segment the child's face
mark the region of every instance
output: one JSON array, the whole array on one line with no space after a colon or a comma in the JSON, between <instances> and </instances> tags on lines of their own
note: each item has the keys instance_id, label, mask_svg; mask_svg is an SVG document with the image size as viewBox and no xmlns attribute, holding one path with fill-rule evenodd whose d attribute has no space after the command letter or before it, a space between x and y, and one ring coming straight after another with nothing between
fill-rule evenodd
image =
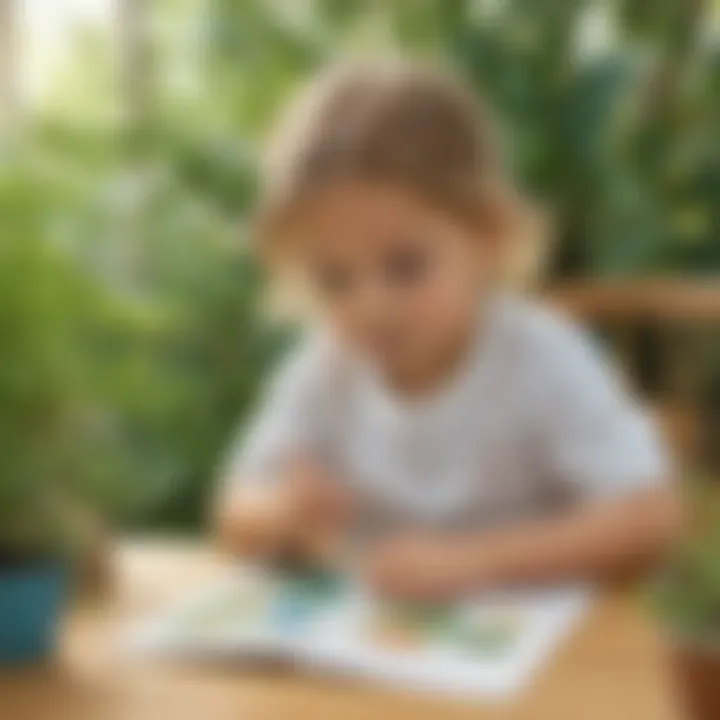
<instances>
[{"instance_id":1,"label":"child's face","mask_svg":"<svg viewBox=\"0 0 720 720\"><path fill-rule=\"evenodd\" d=\"M344 339L391 373L423 372L423 366L436 364L468 337L475 321L478 305L495 266L494 244L490 239L481 237L410 193L396 186L361 183L346 183L330 187L304 208L295 228L301 243L301 264L327 318Z\"/></svg>"}]
</instances>

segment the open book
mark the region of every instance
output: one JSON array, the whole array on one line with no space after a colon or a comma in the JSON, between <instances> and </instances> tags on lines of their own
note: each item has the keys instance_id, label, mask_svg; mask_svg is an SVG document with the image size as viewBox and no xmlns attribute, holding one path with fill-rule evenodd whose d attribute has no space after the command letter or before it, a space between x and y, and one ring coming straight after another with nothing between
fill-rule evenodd
<instances>
[{"instance_id":1,"label":"open book","mask_svg":"<svg viewBox=\"0 0 720 720\"><path fill-rule=\"evenodd\" d=\"M254 568L241 568L223 583L205 590L134 630L130 644L145 653L196 658L244 657L286 659L309 669L354 675L410 689L498 699L520 690L588 606L589 592L582 588L487 594L475 601L447 607L417 607L378 600L346 578L323 573L272 573Z\"/></svg>"}]
</instances>

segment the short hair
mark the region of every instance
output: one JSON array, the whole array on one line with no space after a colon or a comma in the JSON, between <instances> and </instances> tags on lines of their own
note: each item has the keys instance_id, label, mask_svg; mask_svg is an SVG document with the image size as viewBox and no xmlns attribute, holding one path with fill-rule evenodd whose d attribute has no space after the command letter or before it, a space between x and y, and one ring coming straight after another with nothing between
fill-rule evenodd
<instances>
[{"instance_id":1,"label":"short hair","mask_svg":"<svg viewBox=\"0 0 720 720\"><path fill-rule=\"evenodd\" d=\"M293 208L312 192L339 180L354 179L395 182L444 210L469 221L511 233L518 232L517 222L526 216L526 208L508 180L489 114L480 99L451 76L412 62L358 64L333 68L313 80L291 105L271 139L264 167L259 233L261 244L280 234Z\"/></svg>"}]
</instances>

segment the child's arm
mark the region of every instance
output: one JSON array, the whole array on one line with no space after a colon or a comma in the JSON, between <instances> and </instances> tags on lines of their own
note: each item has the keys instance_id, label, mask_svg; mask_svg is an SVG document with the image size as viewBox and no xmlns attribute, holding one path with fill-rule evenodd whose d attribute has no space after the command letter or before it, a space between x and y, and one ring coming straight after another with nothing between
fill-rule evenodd
<instances>
[{"instance_id":1,"label":"child's arm","mask_svg":"<svg viewBox=\"0 0 720 720\"><path fill-rule=\"evenodd\" d=\"M524 386L525 435L539 477L550 478L556 487L565 486L579 502L563 515L523 522L476 534L457 533L441 536L399 539L377 550L369 565L370 578L386 592L431 599L450 597L483 587L521 583L542 583L583 578L602 578L615 575L657 558L673 537L679 524L680 504L671 483L656 482L671 473L670 464L649 420L626 394L611 368L607 367L593 345L572 325L547 315L535 328L532 345L533 379Z\"/></svg>"},{"instance_id":2,"label":"child's arm","mask_svg":"<svg viewBox=\"0 0 720 720\"><path fill-rule=\"evenodd\" d=\"M317 460L320 454L318 448L328 446L332 415L329 411L336 391L335 368L325 345L310 339L293 351L272 376L258 410L224 463L219 495L213 510L213 521L220 544L234 554L259 557L304 552L309 544L316 545L320 535L331 529L347 511L348 501L340 485Z\"/></svg>"},{"instance_id":3,"label":"child's arm","mask_svg":"<svg viewBox=\"0 0 720 720\"><path fill-rule=\"evenodd\" d=\"M539 584L578 579L607 579L641 567L657 559L675 537L680 524L680 504L670 485L636 491L621 498L588 503L564 516L528 522L475 534L460 533L436 535L422 534L392 539L376 549L370 558L368 569L370 581L383 593L400 598L432 601L452 598L488 587L522 583Z\"/></svg>"}]
</instances>

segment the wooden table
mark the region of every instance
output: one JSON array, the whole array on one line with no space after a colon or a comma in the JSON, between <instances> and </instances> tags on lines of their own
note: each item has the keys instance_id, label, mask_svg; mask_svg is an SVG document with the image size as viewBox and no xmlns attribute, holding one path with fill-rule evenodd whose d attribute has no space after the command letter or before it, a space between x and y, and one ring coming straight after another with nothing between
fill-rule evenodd
<instances>
[{"instance_id":1,"label":"wooden table","mask_svg":"<svg viewBox=\"0 0 720 720\"><path fill-rule=\"evenodd\" d=\"M312 720L353 720L362 718L404 720L471 718L477 720L681 720L674 706L661 646L636 597L620 592L605 597L523 696L501 707L457 702L373 688L367 685L268 669L251 671L228 665L194 667L133 661L117 651L117 636L127 621L147 615L186 589L193 589L223 572L224 564L208 550L186 544L135 544L123 546L118 553L118 585L107 600L75 609L68 621L59 655L52 667L0 673L0 719L9 720L268 720L298 718Z\"/></svg>"}]
</instances>

